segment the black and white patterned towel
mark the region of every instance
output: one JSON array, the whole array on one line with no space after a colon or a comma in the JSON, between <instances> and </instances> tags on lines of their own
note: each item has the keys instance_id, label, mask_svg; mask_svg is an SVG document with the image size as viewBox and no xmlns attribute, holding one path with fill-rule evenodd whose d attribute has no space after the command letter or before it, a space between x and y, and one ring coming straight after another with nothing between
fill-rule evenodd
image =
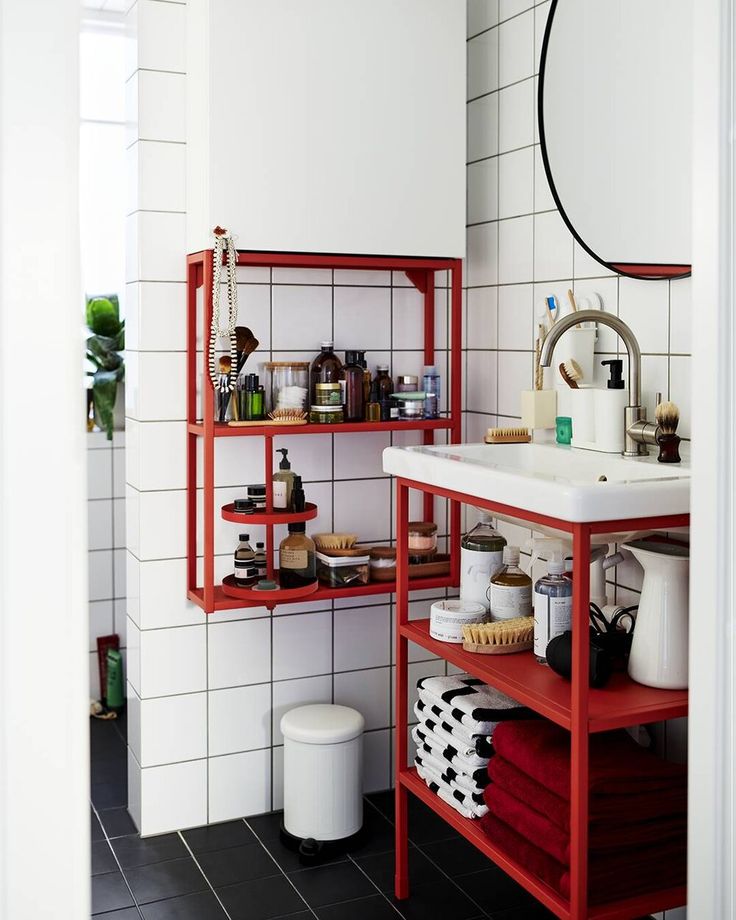
<instances>
[{"instance_id":1,"label":"black and white patterned towel","mask_svg":"<svg viewBox=\"0 0 736 920\"><path fill-rule=\"evenodd\" d=\"M464 756L451 744L446 743L433 732L418 724L412 730L412 737L418 747L426 744L432 753L437 757L455 766L458 770L470 775L480 768L487 768L489 758L474 754L468 757Z\"/></svg>"},{"instance_id":2,"label":"black and white patterned towel","mask_svg":"<svg viewBox=\"0 0 736 920\"><path fill-rule=\"evenodd\" d=\"M491 734L495 723L512 719L538 718L536 713L495 688L489 686L479 679L465 675L450 675L420 678L417 683L420 698L426 703L450 710L452 716L472 734Z\"/></svg>"},{"instance_id":3,"label":"black and white patterned towel","mask_svg":"<svg viewBox=\"0 0 736 920\"><path fill-rule=\"evenodd\" d=\"M471 773L467 773L455 767L434 752L431 746L427 742L417 746L416 756L420 756L424 764L449 780L455 782L462 790L471 794L479 794L490 782L487 767L475 768Z\"/></svg>"},{"instance_id":4,"label":"black and white patterned towel","mask_svg":"<svg viewBox=\"0 0 736 920\"><path fill-rule=\"evenodd\" d=\"M467 775L459 773L450 765L439 760L433 755L418 748L415 755L415 764L419 765L436 774L450 787L457 790L470 797L475 804L480 805L484 804L483 787L476 784Z\"/></svg>"},{"instance_id":5,"label":"black and white patterned towel","mask_svg":"<svg viewBox=\"0 0 736 920\"><path fill-rule=\"evenodd\" d=\"M415 704L414 711L420 721L434 721L439 723L451 734L464 744L468 746L474 746L480 738L490 743L493 733L470 733L466 727L451 716L450 710L434 705L430 706L420 698Z\"/></svg>"},{"instance_id":6,"label":"black and white patterned towel","mask_svg":"<svg viewBox=\"0 0 736 920\"><path fill-rule=\"evenodd\" d=\"M488 759L493 753L490 736L482 735L474 735L468 738L467 734L458 732L450 722L440 720L432 716L424 715L418 704L415 704L414 711L420 721L420 726L434 733L441 740L455 747L462 756L467 757L477 754Z\"/></svg>"},{"instance_id":7,"label":"black and white patterned towel","mask_svg":"<svg viewBox=\"0 0 736 920\"><path fill-rule=\"evenodd\" d=\"M418 774L432 791L463 816L470 819L478 819L488 813L488 808L484 803L478 804L469 796L444 782L440 776L429 770L417 761L416 766Z\"/></svg>"}]
</instances>

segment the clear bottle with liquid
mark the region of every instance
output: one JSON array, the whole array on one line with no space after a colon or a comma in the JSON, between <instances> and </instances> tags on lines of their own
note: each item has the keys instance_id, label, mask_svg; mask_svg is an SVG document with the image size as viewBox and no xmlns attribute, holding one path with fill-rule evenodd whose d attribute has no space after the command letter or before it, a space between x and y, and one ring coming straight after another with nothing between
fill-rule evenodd
<instances>
[{"instance_id":1,"label":"clear bottle with liquid","mask_svg":"<svg viewBox=\"0 0 736 920\"><path fill-rule=\"evenodd\" d=\"M297 522L288 524L288 536L280 543L279 570L279 581L282 588L293 588L306 587L316 581L316 571L315 544L306 534L306 526L304 522Z\"/></svg>"},{"instance_id":2,"label":"clear bottle with liquid","mask_svg":"<svg viewBox=\"0 0 736 920\"><path fill-rule=\"evenodd\" d=\"M439 413L441 386L441 378L436 366L432 365L423 367L423 389L425 393L425 418L439 418Z\"/></svg>"},{"instance_id":3,"label":"clear bottle with liquid","mask_svg":"<svg viewBox=\"0 0 736 920\"><path fill-rule=\"evenodd\" d=\"M487 611L491 608L488 596L490 580L503 567L503 551L507 541L494 527L490 514L483 514L481 521L461 539L461 566L460 599L483 604Z\"/></svg>"},{"instance_id":4,"label":"clear bottle with liquid","mask_svg":"<svg viewBox=\"0 0 736 920\"><path fill-rule=\"evenodd\" d=\"M572 628L572 581L564 576L565 561L562 555L554 554L548 562L548 574L539 579L534 586L534 653L538 663L547 664L546 654L547 646L552 639Z\"/></svg>"},{"instance_id":5,"label":"clear bottle with liquid","mask_svg":"<svg viewBox=\"0 0 736 920\"><path fill-rule=\"evenodd\" d=\"M257 542L254 555L254 562L256 569L258 579L267 577L267 558L264 542Z\"/></svg>"},{"instance_id":6,"label":"clear bottle with liquid","mask_svg":"<svg viewBox=\"0 0 736 920\"><path fill-rule=\"evenodd\" d=\"M249 587L255 584L258 576L257 569L255 562L255 554L249 542L249 534L245 533L239 535L239 543L234 554L234 580L237 586L242 587Z\"/></svg>"},{"instance_id":7,"label":"clear bottle with liquid","mask_svg":"<svg viewBox=\"0 0 736 920\"><path fill-rule=\"evenodd\" d=\"M518 546L507 546L503 550L503 566L491 579L489 590L490 612L492 620L501 620L524 616L530 616L532 612L532 579L519 567L520 551Z\"/></svg>"}]
</instances>

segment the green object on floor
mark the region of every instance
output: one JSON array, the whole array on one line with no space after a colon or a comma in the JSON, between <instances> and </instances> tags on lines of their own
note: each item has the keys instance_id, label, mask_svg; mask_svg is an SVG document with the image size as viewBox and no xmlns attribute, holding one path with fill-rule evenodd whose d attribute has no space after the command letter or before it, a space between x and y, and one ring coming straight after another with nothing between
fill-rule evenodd
<instances>
[{"instance_id":1,"label":"green object on floor","mask_svg":"<svg viewBox=\"0 0 736 920\"><path fill-rule=\"evenodd\" d=\"M107 681L105 702L108 709L119 711L123 709L124 703L122 660L121 654L118 650L112 649L108 649L107 654Z\"/></svg>"}]
</instances>

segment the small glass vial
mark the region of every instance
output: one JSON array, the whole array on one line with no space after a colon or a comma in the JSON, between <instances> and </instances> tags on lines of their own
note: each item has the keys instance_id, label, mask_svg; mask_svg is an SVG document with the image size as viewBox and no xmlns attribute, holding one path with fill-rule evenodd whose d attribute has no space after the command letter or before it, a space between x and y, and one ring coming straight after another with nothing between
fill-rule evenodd
<instances>
[{"instance_id":1,"label":"small glass vial","mask_svg":"<svg viewBox=\"0 0 736 920\"><path fill-rule=\"evenodd\" d=\"M257 542L254 557L254 562L257 572L257 578L265 578L267 574L267 560L264 542Z\"/></svg>"},{"instance_id":2,"label":"small glass vial","mask_svg":"<svg viewBox=\"0 0 736 920\"><path fill-rule=\"evenodd\" d=\"M441 387L441 380L436 366L424 366L423 377L423 387L425 394L425 401L424 412L425 418L432 419L439 417L439 411Z\"/></svg>"},{"instance_id":3,"label":"small glass vial","mask_svg":"<svg viewBox=\"0 0 736 920\"><path fill-rule=\"evenodd\" d=\"M397 392L416 392L419 388L419 378L415 375L400 375L397 379Z\"/></svg>"},{"instance_id":4,"label":"small glass vial","mask_svg":"<svg viewBox=\"0 0 736 920\"><path fill-rule=\"evenodd\" d=\"M305 587L317 581L316 571L315 544L306 534L306 525L302 522L288 524L288 536L280 543L279 581L282 588L294 588Z\"/></svg>"},{"instance_id":5,"label":"small glass vial","mask_svg":"<svg viewBox=\"0 0 736 920\"><path fill-rule=\"evenodd\" d=\"M532 612L532 579L519 568L520 550L518 546L504 546L503 551L503 567L491 578L489 590L490 612L492 621L525 616L530 616Z\"/></svg>"},{"instance_id":6,"label":"small glass vial","mask_svg":"<svg viewBox=\"0 0 736 920\"><path fill-rule=\"evenodd\" d=\"M234 554L234 580L237 586L242 587L249 587L256 583L257 577L257 569L255 563L255 554L249 542L249 534L239 534L239 543Z\"/></svg>"},{"instance_id":7,"label":"small glass vial","mask_svg":"<svg viewBox=\"0 0 736 920\"><path fill-rule=\"evenodd\" d=\"M376 366L376 376L373 381L372 388L372 396L375 401L380 403L384 401L389 400L394 390L393 382L388 373L389 369L388 365L382 364Z\"/></svg>"},{"instance_id":8,"label":"small glass vial","mask_svg":"<svg viewBox=\"0 0 736 920\"><path fill-rule=\"evenodd\" d=\"M561 559L551 559L548 563L548 574L539 579L534 586L534 653L538 663L547 664L546 652L549 641L572 628L572 581L564 576L565 562Z\"/></svg>"},{"instance_id":9,"label":"small glass vial","mask_svg":"<svg viewBox=\"0 0 736 920\"><path fill-rule=\"evenodd\" d=\"M350 422L364 421L365 408L364 403L363 368L360 362L361 351L351 350L345 353L346 360L343 368L344 384L344 400L345 404L344 411L345 421Z\"/></svg>"}]
</instances>

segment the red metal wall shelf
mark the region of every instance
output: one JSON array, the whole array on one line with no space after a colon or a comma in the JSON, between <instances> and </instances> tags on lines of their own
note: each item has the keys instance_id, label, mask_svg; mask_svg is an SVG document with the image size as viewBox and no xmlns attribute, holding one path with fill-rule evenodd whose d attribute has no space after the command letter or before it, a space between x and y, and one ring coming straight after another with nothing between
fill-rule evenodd
<instances>
[{"instance_id":1,"label":"red metal wall shelf","mask_svg":"<svg viewBox=\"0 0 736 920\"><path fill-rule=\"evenodd\" d=\"M306 502L304 512L291 512L278 509L270 511L258 511L246 514L234 512L234 503L229 503L221 507L221 517L226 521L244 526L251 524L258 524L276 526L296 522L305 522L317 518L318 508L314 503Z\"/></svg>"},{"instance_id":2,"label":"red metal wall shelf","mask_svg":"<svg viewBox=\"0 0 736 920\"><path fill-rule=\"evenodd\" d=\"M264 479L269 487L273 476L273 439L288 435L331 434L410 430L422 431L423 444L434 444L435 431L447 431L453 443L461 442L461 398L462 264L460 259L389 256L238 251L238 266L402 272L424 297L424 363L435 364L435 272L449 271L451 295L450 326L450 373L447 417L432 420L348 423L333 425L276 426L266 425L240 428L214 422L214 391L208 374L209 336L204 334L204 351L198 368L197 343L197 291L202 288L200 329L209 330L212 312L213 249L187 255L187 597L208 613L251 606L269 606L287 602L287 592L267 596L234 587L215 584L214 555L215 506L214 499L215 439L260 436L264 442ZM274 525L316 517L310 508L301 517L273 511L271 488L267 489L266 512L235 516L227 504L221 511L222 518L247 528L248 522L266 525L266 545L269 578L278 577L274 569ZM460 505L450 503L451 572L449 577L412 580L411 589L437 589L459 584ZM316 600L391 593L394 583L373 583L356 588L330 589L320 585L309 598ZM203 495L202 521L198 521L197 496L198 439L202 439ZM203 541L203 584L197 584L197 536L201 525ZM433 518L433 499L427 494L423 510L426 521ZM202 406L200 418L197 406L197 377L201 379Z\"/></svg>"}]
</instances>

